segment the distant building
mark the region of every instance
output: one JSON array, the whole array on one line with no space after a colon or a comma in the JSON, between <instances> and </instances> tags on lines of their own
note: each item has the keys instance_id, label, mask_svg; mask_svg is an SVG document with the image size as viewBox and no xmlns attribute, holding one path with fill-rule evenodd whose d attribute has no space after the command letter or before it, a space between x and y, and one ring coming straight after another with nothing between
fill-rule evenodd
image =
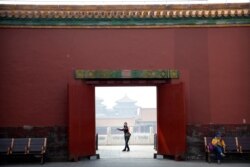
<instances>
[{"instance_id":1,"label":"distant building","mask_svg":"<svg viewBox=\"0 0 250 167\"><path fill-rule=\"evenodd\" d=\"M96 118L100 118L108 116L107 115L107 108L103 103L102 105L103 99L96 97L95 101L96 113Z\"/></svg>"},{"instance_id":2,"label":"distant building","mask_svg":"<svg viewBox=\"0 0 250 167\"><path fill-rule=\"evenodd\" d=\"M96 118L133 118L137 116L137 112L139 108L135 103L137 102L137 101L130 99L126 94L124 97L116 101L116 105L111 109L107 109L107 107L102 103L103 101L103 99L97 97L95 101L96 105Z\"/></svg>"},{"instance_id":3,"label":"distant building","mask_svg":"<svg viewBox=\"0 0 250 167\"><path fill-rule=\"evenodd\" d=\"M156 132L156 108L140 108L138 113L138 117L135 122L135 126L134 131L136 131L140 133L149 133L150 131L150 127L154 128L152 129L155 134Z\"/></svg>"},{"instance_id":4,"label":"distant building","mask_svg":"<svg viewBox=\"0 0 250 167\"><path fill-rule=\"evenodd\" d=\"M136 117L137 113L138 106L135 104L137 101L130 99L126 94L124 97L116 101L116 104L113 109L114 109L114 111L116 115L116 116L121 117L125 117L127 118L132 117Z\"/></svg>"},{"instance_id":5,"label":"distant building","mask_svg":"<svg viewBox=\"0 0 250 167\"><path fill-rule=\"evenodd\" d=\"M116 101L116 104L112 109L108 110L106 106L102 104L103 100L99 98L96 98L96 116L97 120L96 123L97 133L100 134L106 134L107 132L107 128L110 127L111 129L111 133L113 134L118 133L120 132L115 129L120 127L122 127L124 122L128 122L129 127L133 127L133 132L138 133L149 133L150 131L150 127L152 127L153 132L156 132L156 108L141 108L136 105L137 100L130 99L126 94L124 97Z\"/></svg>"}]
</instances>

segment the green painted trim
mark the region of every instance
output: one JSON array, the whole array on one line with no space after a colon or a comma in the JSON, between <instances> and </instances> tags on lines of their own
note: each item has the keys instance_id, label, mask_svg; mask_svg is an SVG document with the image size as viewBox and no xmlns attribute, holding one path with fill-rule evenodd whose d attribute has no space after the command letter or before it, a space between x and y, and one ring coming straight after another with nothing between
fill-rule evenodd
<instances>
[{"instance_id":1,"label":"green painted trim","mask_svg":"<svg viewBox=\"0 0 250 167\"><path fill-rule=\"evenodd\" d=\"M169 69L165 70L86 70L78 69L76 70L75 71L75 79L178 79L180 74L178 70Z\"/></svg>"},{"instance_id":2,"label":"green painted trim","mask_svg":"<svg viewBox=\"0 0 250 167\"><path fill-rule=\"evenodd\" d=\"M250 24L250 17L230 17L228 18L146 18L142 19L138 18L122 19L104 19L98 18L94 19L84 18L80 19L72 18L57 19L53 18L33 18L29 19L25 18L26 19L10 18L1 18L0 21L0 26L163 26L170 25L168 26L175 25L227 25L246 24Z\"/></svg>"}]
</instances>

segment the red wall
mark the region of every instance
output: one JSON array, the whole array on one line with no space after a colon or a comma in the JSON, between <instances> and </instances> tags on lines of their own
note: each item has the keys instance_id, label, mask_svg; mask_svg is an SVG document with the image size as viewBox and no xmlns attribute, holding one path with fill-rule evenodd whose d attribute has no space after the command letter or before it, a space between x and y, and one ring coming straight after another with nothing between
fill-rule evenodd
<instances>
[{"instance_id":1,"label":"red wall","mask_svg":"<svg viewBox=\"0 0 250 167\"><path fill-rule=\"evenodd\" d=\"M224 124L241 124L245 118L246 123L250 123L250 46L250 27L233 27L229 28L177 28L155 29L0 29L0 74L1 78L0 87L0 126L21 126L25 125L44 126L67 126L67 83L74 81L73 72L75 68L90 69L156 69L175 68L181 70L181 79L186 84L188 123L195 124L219 123Z\"/></svg>"}]
</instances>

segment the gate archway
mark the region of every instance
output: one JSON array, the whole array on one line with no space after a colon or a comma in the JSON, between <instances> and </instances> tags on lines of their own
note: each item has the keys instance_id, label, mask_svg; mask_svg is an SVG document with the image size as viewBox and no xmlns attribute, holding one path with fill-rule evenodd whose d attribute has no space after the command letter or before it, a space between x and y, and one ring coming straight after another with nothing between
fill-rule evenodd
<instances>
[{"instance_id":1,"label":"gate archway","mask_svg":"<svg viewBox=\"0 0 250 167\"><path fill-rule=\"evenodd\" d=\"M174 70L122 70L114 71L106 70L102 71L86 70L76 70L75 75L76 79L81 79L79 82L68 84L69 128L69 158L76 160L82 157L96 155L95 121L95 86L156 86L157 88L157 154L166 155L177 157L186 152L186 117L185 110L184 89L184 85L182 82L173 84L170 80L174 79L178 79L179 75L178 71Z\"/></svg>"}]
</instances>

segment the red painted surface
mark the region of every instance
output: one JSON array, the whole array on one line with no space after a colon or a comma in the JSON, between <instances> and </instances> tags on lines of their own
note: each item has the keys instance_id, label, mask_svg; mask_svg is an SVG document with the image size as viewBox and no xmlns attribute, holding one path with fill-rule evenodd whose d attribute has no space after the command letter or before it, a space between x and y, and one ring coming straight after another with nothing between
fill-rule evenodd
<instances>
[{"instance_id":1,"label":"red painted surface","mask_svg":"<svg viewBox=\"0 0 250 167\"><path fill-rule=\"evenodd\" d=\"M242 124L244 118L249 125L250 119L250 77L248 77L250 73L250 46L250 27L229 27L227 28L177 28L155 29L19 29L0 29L0 74L1 78L0 87L0 127L31 125L36 126L67 126L68 121L67 106L67 83L74 81L73 70L77 68L90 69L154 69L175 68L181 70L181 79L185 84L188 124Z\"/></svg>"},{"instance_id":2,"label":"red painted surface","mask_svg":"<svg viewBox=\"0 0 250 167\"><path fill-rule=\"evenodd\" d=\"M177 84L165 84L157 86L157 108L158 106L157 113L157 153L163 155L172 155L177 157L185 153L186 149L186 119L184 94L183 83Z\"/></svg>"},{"instance_id":3,"label":"red painted surface","mask_svg":"<svg viewBox=\"0 0 250 167\"><path fill-rule=\"evenodd\" d=\"M69 84L68 88L69 108L69 158L76 160L81 157L86 156L95 155L96 151L95 144L95 103L94 105L95 97L95 91L94 87L83 83L81 84Z\"/></svg>"},{"instance_id":4,"label":"red painted surface","mask_svg":"<svg viewBox=\"0 0 250 167\"><path fill-rule=\"evenodd\" d=\"M250 30L246 31L244 28L241 33L241 31L237 31L237 29L232 29L228 31L223 32L223 37L219 29L214 29L208 39L210 47L208 52L209 54L209 64L211 64L209 72L210 90L209 94L210 98L210 104L211 122L214 123L220 122L227 123L243 123L243 119L245 119L246 123L250 124L250 61ZM245 38L241 37L245 33Z\"/></svg>"}]
</instances>

